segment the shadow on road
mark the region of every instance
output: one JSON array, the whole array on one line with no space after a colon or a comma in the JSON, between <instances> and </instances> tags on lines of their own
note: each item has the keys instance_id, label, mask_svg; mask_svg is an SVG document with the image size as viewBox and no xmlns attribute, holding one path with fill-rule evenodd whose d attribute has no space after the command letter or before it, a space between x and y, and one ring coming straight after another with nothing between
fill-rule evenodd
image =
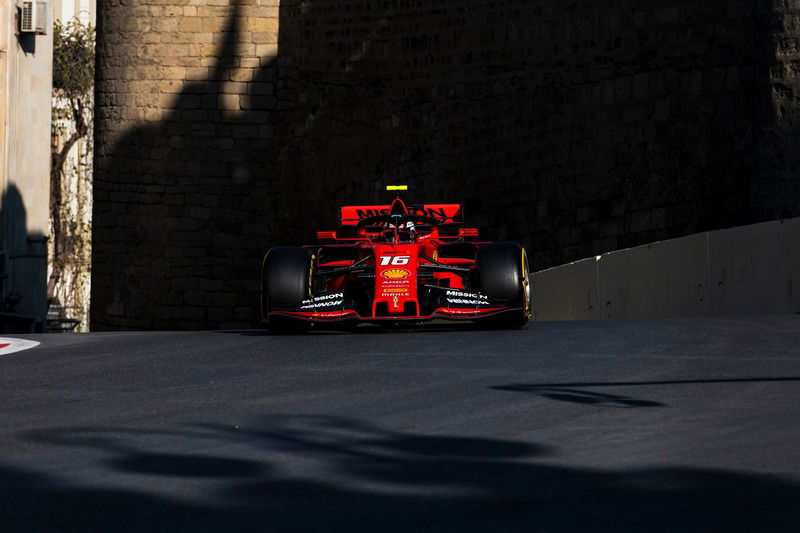
<instances>
[{"instance_id":1,"label":"shadow on road","mask_svg":"<svg viewBox=\"0 0 800 533\"><path fill-rule=\"evenodd\" d=\"M754 383L793 382L800 382L800 377L744 377L742 378L719 378L676 380L670 380L599 382L570 382L558 383L524 384L519 383L492 387L491 389L522 392L536 392L545 389L572 387L615 387L638 386L682 385L705 384Z\"/></svg>"},{"instance_id":2,"label":"shadow on road","mask_svg":"<svg viewBox=\"0 0 800 533\"><path fill-rule=\"evenodd\" d=\"M662 407L666 405L658 402L633 398L628 396L598 393L557 386L513 384L514 385L491 387L496 390L531 393L550 399L575 403L629 408L638 407Z\"/></svg>"},{"instance_id":3,"label":"shadow on road","mask_svg":"<svg viewBox=\"0 0 800 533\"><path fill-rule=\"evenodd\" d=\"M99 454L94 484L71 484L61 475L46 476L0 464L0 514L5 528L25 530L206 531L212 530L395 531L682 531L787 531L795 529L800 485L786 480L741 472L683 468L635 470L602 470L546 465L536 461L556 452L545 445L518 441L394 431L354 419L324 416L264 416L242 426L207 423L185 426L176 431L88 428L58 428L23 434L25 441ZM192 481L202 488L200 496L185 487ZM164 487L173 487L176 479L181 483L173 494L164 495Z\"/></svg>"},{"instance_id":4,"label":"shadow on road","mask_svg":"<svg viewBox=\"0 0 800 533\"><path fill-rule=\"evenodd\" d=\"M541 396L549 399L574 403L628 408L639 407L663 407L667 405L659 402L639 399L622 395L618 395L579 390L584 387L619 387L712 384L790 382L800 382L800 377L763 377L761 378L730 378L706 379L649 381L595 382L576 382L532 384L516 383L489 387L494 390L526 393Z\"/></svg>"}]
</instances>

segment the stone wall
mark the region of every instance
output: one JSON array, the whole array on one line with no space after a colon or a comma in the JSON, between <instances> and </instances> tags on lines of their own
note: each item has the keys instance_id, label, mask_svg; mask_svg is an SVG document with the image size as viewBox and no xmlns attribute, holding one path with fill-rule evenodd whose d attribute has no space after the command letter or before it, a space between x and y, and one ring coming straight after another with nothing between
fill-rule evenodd
<instances>
[{"instance_id":1,"label":"stone wall","mask_svg":"<svg viewBox=\"0 0 800 533\"><path fill-rule=\"evenodd\" d=\"M396 181L410 184L418 197L466 202L466 215L492 238L522 239L532 253L533 266L538 268L654 240L748 222L756 125L765 111L768 45L758 33L768 12L754 12L754 1L578 1L548 0L452 1L310 2L286 0L282 3L280 73L292 83L278 117L279 170L298 184L315 183L310 205L341 202L365 196L378 199L380 185Z\"/></svg>"},{"instance_id":2,"label":"stone wall","mask_svg":"<svg viewBox=\"0 0 800 533\"><path fill-rule=\"evenodd\" d=\"M383 184L409 183L411 199L464 202L468 220L491 239L519 239L527 245L535 269L650 241L796 214L800 203L792 144L796 138L794 10L782 2L666 0L654 3L629 0L286 0L184 3L156 0L146 5L104 4L99 13L98 147L94 245L93 328L194 328L253 323L257 316L258 264L271 243L308 241L315 229L333 229L338 204L386 199Z\"/></svg>"},{"instance_id":3,"label":"stone wall","mask_svg":"<svg viewBox=\"0 0 800 533\"><path fill-rule=\"evenodd\" d=\"M256 320L259 284L257 274L267 242L273 199L271 161L275 91L273 60L277 51L278 0L236 4L163 0L150 2L104 2L99 6L96 150L93 231L92 326L94 330L122 328L162 328L175 329L249 325Z\"/></svg>"},{"instance_id":4,"label":"stone wall","mask_svg":"<svg viewBox=\"0 0 800 533\"><path fill-rule=\"evenodd\" d=\"M757 165L753 175L751 201L751 217L756 221L795 217L800 215L800 152L797 148L800 144L800 4L787 0L772 0L772 9L766 12L765 21L766 30L759 39L765 41L763 45L769 52L769 63L767 85L762 91L768 96L768 108L760 117L757 149Z\"/></svg>"}]
</instances>

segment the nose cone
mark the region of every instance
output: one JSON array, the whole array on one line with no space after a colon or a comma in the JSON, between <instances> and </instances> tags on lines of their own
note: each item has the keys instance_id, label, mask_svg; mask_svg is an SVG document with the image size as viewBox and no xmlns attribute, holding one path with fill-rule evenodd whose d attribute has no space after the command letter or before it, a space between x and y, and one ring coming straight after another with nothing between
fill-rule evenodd
<instances>
[{"instance_id":1,"label":"nose cone","mask_svg":"<svg viewBox=\"0 0 800 533\"><path fill-rule=\"evenodd\" d=\"M412 244L406 245L387 245L375 245L376 271L373 307L373 315L377 317L382 316L419 316L419 309L417 283L418 247Z\"/></svg>"}]
</instances>

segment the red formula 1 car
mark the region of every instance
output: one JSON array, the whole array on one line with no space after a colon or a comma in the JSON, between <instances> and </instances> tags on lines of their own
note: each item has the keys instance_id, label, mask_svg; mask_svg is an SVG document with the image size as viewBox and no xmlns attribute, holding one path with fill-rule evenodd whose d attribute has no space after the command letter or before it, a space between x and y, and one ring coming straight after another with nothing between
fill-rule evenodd
<instances>
[{"instance_id":1,"label":"red formula 1 car","mask_svg":"<svg viewBox=\"0 0 800 533\"><path fill-rule=\"evenodd\" d=\"M496 327L520 327L530 319L530 283L525 249L516 242L479 242L477 229L463 227L463 210L460 204L436 204L406 205L398 195L390 205L346 206L341 208L341 224L338 231L321 231L317 233L319 244L304 246L283 246L270 249L263 260L261 292L262 315L271 330L281 332L305 331L313 325L350 322L399 323L443 319L482 321ZM405 186L390 186L388 190L406 190Z\"/></svg>"}]
</instances>

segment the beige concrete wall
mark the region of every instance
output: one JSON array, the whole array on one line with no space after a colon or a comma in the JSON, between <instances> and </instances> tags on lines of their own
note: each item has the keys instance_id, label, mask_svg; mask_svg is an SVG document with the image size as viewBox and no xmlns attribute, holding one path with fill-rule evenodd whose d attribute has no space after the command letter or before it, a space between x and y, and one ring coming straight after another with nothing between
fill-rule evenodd
<instances>
[{"instance_id":1,"label":"beige concrete wall","mask_svg":"<svg viewBox=\"0 0 800 533\"><path fill-rule=\"evenodd\" d=\"M533 273L534 311L538 320L568 320L747 314L790 313L800 312L800 217L702 233L609 253L593 258Z\"/></svg>"},{"instance_id":2,"label":"beige concrete wall","mask_svg":"<svg viewBox=\"0 0 800 533\"><path fill-rule=\"evenodd\" d=\"M599 286L598 292L602 318L623 318L669 316L696 316L709 314L707 239L707 234L703 233L605 254L597 262Z\"/></svg>"},{"instance_id":3,"label":"beige concrete wall","mask_svg":"<svg viewBox=\"0 0 800 533\"><path fill-rule=\"evenodd\" d=\"M0 58L0 72L4 89L0 101L2 160L0 182L3 188L2 211L0 215L2 226L2 248L7 254L9 271L3 296L7 298L12 291L22 298L12 311L42 319L46 316L46 238L48 230L49 204L50 134L50 111L52 76L52 30L46 35L28 34L18 38L15 31L15 3L3 0L0 4L2 30L0 34L5 52Z\"/></svg>"},{"instance_id":4,"label":"beige concrete wall","mask_svg":"<svg viewBox=\"0 0 800 533\"><path fill-rule=\"evenodd\" d=\"M710 232L709 237L710 272L712 283L712 311L716 314L770 313L777 312L800 312L800 218L746 226L728 231Z\"/></svg>"},{"instance_id":5,"label":"beige concrete wall","mask_svg":"<svg viewBox=\"0 0 800 533\"><path fill-rule=\"evenodd\" d=\"M596 258L590 258L534 273L532 298L534 315L537 319L552 320L564 319L577 320L597 319L601 318L601 309L598 303L598 270L597 263L601 255Z\"/></svg>"}]
</instances>

